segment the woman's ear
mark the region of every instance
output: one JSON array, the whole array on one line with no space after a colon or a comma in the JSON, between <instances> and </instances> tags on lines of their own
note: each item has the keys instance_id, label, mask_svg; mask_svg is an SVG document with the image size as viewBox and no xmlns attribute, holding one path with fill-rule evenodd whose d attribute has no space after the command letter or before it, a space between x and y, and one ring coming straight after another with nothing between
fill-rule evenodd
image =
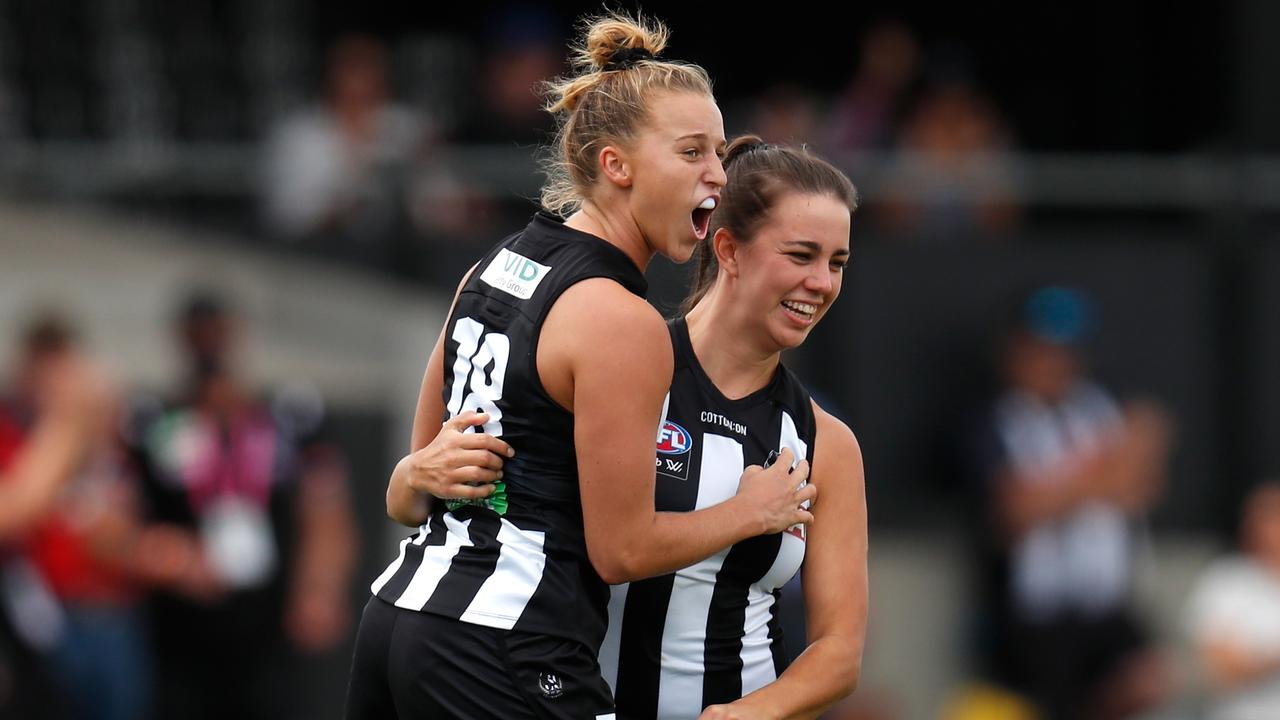
<instances>
[{"instance_id":1,"label":"woman's ear","mask_svg":"<svg viewBox=\"0 0 1280 720\"><path fill-rule=\"evenodd\" d=\"M714 234L711 244L720 267L724 269L731 277L736 277L738 273L737 258L741 246L728 228L720 227Z\"/></svg>"},{"instance_id":2,"label":"woman's ear","mask_svg":"<svg viewBox=\"0 0 1280 720\"><path fill-rule=\"evenodd\" d=\"M615 145L607 145L599 152L598 161L602 175L607 181L621 188L629 188L633 181L631 164L625 150Z\"/></svg>"}]
</instances>

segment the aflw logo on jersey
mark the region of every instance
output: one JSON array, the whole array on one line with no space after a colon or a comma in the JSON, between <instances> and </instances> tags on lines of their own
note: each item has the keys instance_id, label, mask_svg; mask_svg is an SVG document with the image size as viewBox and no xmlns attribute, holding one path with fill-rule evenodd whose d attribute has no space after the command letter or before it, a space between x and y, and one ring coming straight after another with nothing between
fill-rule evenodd
<instances>
[{"instance_id":1,"label":"aflw logo on jersey","mask_svg":"<svg viewBox=\"0 0 1280 720\"><path fill-rule=\"evenodd\" d=\"M522 299L526 300L532 297L542 279L546 277L552 267L540 264L517 253L512 252L503 248L485 269L480 277L481 280L495 288Z\"/></svg>"},{"instance_id":2,"label":"aflw logo on jersey","mask_svg":"<svg viewBox=\"0 0 1280 720\"><path fill-rule=\"evenodd\" d=\"M691 439L687 431L680 426L670 421L666 421L660 430L657 439L657 451L666 454L683 454L691 448Z\"/></svg>"},{"instance_id":3,"label":"aflw logo on jersey","mask_svg":"<svg viewBox=\"0 0 1280 720\"><path fill-rule=\"evenodd\" d=\"M656 449L659 454L656 458L656 466L657 472L682 480L687 480L689 471L687 454L692 446L692 439L688 432L681 426L668 420L664 422L658 433Z\"/></svg>"}]
</instances>

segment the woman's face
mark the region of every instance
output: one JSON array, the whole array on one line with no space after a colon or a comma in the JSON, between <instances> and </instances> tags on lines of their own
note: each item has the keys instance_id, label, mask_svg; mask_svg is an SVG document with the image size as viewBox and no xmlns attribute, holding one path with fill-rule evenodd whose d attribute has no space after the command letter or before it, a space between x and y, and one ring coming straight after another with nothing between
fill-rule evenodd
<instances>
[{"instance_id":1,"label":"woman's face","mask_svg":"<svg viewBox=\"0 0 1280 720\"><path fill-rule=\"evenodd\" d=\"M781 350L799 346L840 293L843 271L850 254L850 210L842 201L825 194L787 193L773 207L751 242L737 246L734 252L737 277L733 285L732 305L749 309L748 317L759 320L765 335Z\"/></svg>"},{"instance_id":2,"label":"woman's face","mask_svg":"<svg viewBox=\"0 0 1280 720\"><path fill-rule=\"evenodd\" d=\"M726 179L721 159L725 144L722 116L713 99L700 93L680 92L658 94L650 101L648 122L641 128L626 154L631 173L630 212L652 249L680 263L688 260L697 244L706 237L711 213Z\"/></svg>"}]
</instances>

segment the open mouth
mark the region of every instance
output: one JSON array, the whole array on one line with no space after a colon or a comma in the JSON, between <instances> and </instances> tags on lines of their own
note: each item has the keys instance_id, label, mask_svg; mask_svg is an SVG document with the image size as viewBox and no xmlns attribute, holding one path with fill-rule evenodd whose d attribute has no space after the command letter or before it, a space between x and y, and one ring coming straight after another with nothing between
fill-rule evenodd
<instances>
[{"instance_id":1,"label":"open mouth","mask_svg":"<svg viewBox=\"0 0 1280 720\"><path fill-rule=\"evenodd\" d=\"M694 233L698 240L703 240L707 237L712 210L702 208L698 208L693 211L691 215Z\"/></svg>"},{"instance_id":2,"label":"open mouth","mask_svg":"<svg viewBox=\"0 0 1280 720\"><path fill-rule=\"evenodd\" d=\"M801 324L810 324L814 319L818 309L818 305L787 300L785 300L780 303L785 312L791 317Z\"/></svg>"},{"instance_id":3,"label":"open mouth","mask_svg":"<svg viewBox=\"0 0 1280 720\"><path fill-rule=\"evenodd\" d=\"M719 202L718 196L709 196L703 200L701 204L691 212L691 216L694 233L699 241L704 240L708 235L711 216Z\"/></svg>"}]
</instances>

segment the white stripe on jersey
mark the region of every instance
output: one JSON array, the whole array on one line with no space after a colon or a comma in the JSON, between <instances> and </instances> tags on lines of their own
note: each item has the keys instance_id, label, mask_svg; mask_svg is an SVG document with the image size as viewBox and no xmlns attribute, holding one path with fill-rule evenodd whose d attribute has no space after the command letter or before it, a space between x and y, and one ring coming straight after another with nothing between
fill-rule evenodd
<instances>
[{"instance_id":1,"label":"white stripe on jersey","mask_svg":"<svg viewBox=\"0 0 1280 720\"><path fill-rule=\"evenodd\" d=\"M405 538L400 544L398 557L371 585L372 594L377 595L385 584L393 577L400 568L405 560L407 546L412 542L420 546L424 542L430 531L428 524L424 524L419 527L419 535Z\"/></svg>"},{"instance_id":2,"label":"white stripe on jersey","mask_svg":"<svg viewBox=\"0 0 1280 720\"><path fill-rule=\"evenodd\" d=\"M715 579L728 553L725 549L705 560L678 572L674 580L662 640L658 711L659 718L695 717L700 708L697 699L702 697L703 674L707 619L715 587ZM703 444L696 509L703 509L727 500L736 493L744 464L742 444L733 439L705 432Z\"/></svg>"},{"instance_id":3,"label":"white stripe on jersey","mask_svg":"<svg viewBox=\"0 0 1280 720\"><path fill-rule=\"evenodd\" d=\"M794 460L795 464L807 457L807 444L800 437L793 419L784 409L781 413L781 427L779 441L779 449L784 447L792 449L795 456Z\"/></svg>"},{"instance_id":4,"label":"white stripe on jersey","mask_svg":"<svg viewBox=\"0 0 1280 720\"><path fill-rule=\"evenodd\" d=\"M611 586L610 591L609 613L611 620L608 625L598 656L602 674L611 691L616 695L617 687L617 678L620 659L622 620L621 620L626 604L626 599L630 584L626 583L619 585Z\"/></svg>"},{"instance_id":5,"label":"white stripe on jersey","mask_svg":"<svg viewBox=\"0 0 1280 720\"><path fill-rule=\"evenodd\" d=\"M544 550L545 533L540 531L523 531L503 518L496 538L501 543L499 557L493 572L483 583L467 609L461 616L462 621L510 630L521 615L541 581L546 562Z\"/></svg>"},{"instance_id":6,"label":"white stripe on jersey","mask_svg":"<svg viewBox=\"0 0 1280 720\"><path fill-rule=\"evenodd\" d=\"M694 718L700 710L703 684L706 625L715 587L714 583L693 579L682 572L674 578L671 599L663 633L660 658L661 666L659 685L658 718ZM729 551L725 550L694 566L713 575L718 571Z\"/></svg>"},{"instance_id":7,"label":"white stripe on jersey","mask_svg":"<svg viewBox=\"0 0 1280 720\"><path fill-rule=\"evenodd\" d=\"M748 605L745 611L744 634L742 644L741 657L743 661L742 680L742 691L744 695L754 691L776 679L768 625L771 618L770 611L775 601L772 594L762 591L758 585L751 585L748 595Z\"/></svg>"},{"instance_id":8,"label":"white stripe on jersey","mask_svg":"<svg viewBox=\"0 0 1280 720\"><path fill-rule=\"evenodd\" d=\"M697 498L694 510L699 510L713 506L729 499L736 494L745 464L742 445L734 439L706 432L703 437L703 448Z\"/></svg>"},{"instance_id":9,"label":"white stripe on jersey","mask_svg":"<svg viewBox=\"0 0 1280 720\"><path fill-rule=\"evenodd\" d=\"M807 444L800 438L793 419L784 409L781 414L781 424L779 442L779 449L786 447L792 449L794 456L793 467L807 457ZM807 527L802 524L790 527L787 532L798 531L801 538L807 538ZM805 501L800 506L807 510L811 507L811 501ZM781 587L791 577L789 576L773 587ZM801 550L801 560L804 554ZM784 546L787 544L784 537Z\"/></svg>"},{"instance_id":10,"label":"white stripe on jersey","mask_svg":"<svg viewBox=\"0 0 1280 720\"><path fill-rule=\"evenodd\" d=\"M670 391L668 391L665 396L656 435L656 443L661 444L662 438L662 431L667 421L667 417L669 409L670 399Z\"/></svg>"},{"instance_id":11,"label":"white stripe on jersey","mask_svg":"<svg viewBox=\"0 0 1280 720\"><path fill-rule=\"evenodd\" d=\"M394 604L399 607L414 610L421 610L435 591L439 583L449 569L453 558L462 548L474 545L469 536L470 520L464 522L457 519L450 513L444 513L443 518L448 531L443 545L427 546L424 551L422 561L408 585Z\"/></svg>"}]
</instances>

